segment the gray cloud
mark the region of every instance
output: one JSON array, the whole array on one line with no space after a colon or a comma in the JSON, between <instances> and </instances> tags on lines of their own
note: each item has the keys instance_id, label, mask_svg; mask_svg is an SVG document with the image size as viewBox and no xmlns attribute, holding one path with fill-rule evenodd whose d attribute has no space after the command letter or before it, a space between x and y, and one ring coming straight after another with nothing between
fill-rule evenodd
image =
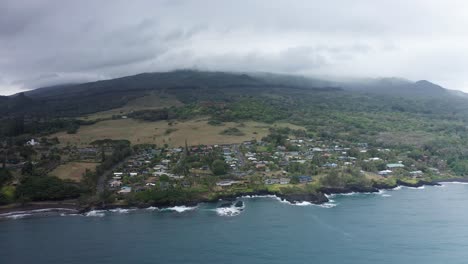
<instances>
[{"instance_id":1,"label":"gray cloud","mask_svg":"<svg viewBox=\"0 0 468 264\"><path fill-rule=\"evenodd\" d=\"M213 70L254 71L268 71L285 73L347 77L372 77L397 76L412 79L428 79L453 89L468 89L467 73L468 65L467 37L468 19L463 12L468 6L465 1L405 0L383 1L360 0L352 1L339 0L323 1L248 0L234 1L207 0L202 2L193 0L137 1L131 3L123 0L94 1L88 0L66 2L57 0L39 0L21 1L5 0L0 2L0 94L10 94L21 90L59 83L89 81L116 77L143 72L190 68Z\"/></svg>"}]
</instances>

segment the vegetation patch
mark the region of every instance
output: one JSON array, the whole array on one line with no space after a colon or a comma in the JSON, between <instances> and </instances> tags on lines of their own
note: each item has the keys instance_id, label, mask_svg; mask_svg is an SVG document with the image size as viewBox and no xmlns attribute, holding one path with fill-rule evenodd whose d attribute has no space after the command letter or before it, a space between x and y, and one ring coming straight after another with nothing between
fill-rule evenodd
<instances>
[{"instance_id":1,"label":"vegetation patch","mask_svg":"<svg viewBox=\"0 0 468 264\"><path fill-rule=\"evenodd\" d=\"M60 165L51 172L49 174L57 177L64 180L71 180L73 181L80 182L82 178L86 171L86 170L95 171L96 167L96 166L100 165L97 163L85 162L70 162Z\"/></svg>"},{"instance_id":2,"label":"vegetation patch","mask_svg":"<svg viewBox=\"0 0 468 264\"><path fill-rule=\"evenodd\" d=\"M219 133L222 135L237 136L243 136L246 134L242 132L242 131L237 128L233 127L226 129Z\"/></svg>"}]
</instances>

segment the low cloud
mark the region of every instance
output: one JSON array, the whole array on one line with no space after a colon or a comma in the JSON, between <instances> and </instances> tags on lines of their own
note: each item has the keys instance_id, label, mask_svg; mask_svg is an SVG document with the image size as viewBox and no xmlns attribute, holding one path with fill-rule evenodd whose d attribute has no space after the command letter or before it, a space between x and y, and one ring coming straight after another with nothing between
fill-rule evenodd
<instances>
[{"instance_id":1,"label":"low cloud","mask_svg":"<svg viewBox=\"0 0 468 264\"><path fill-rule=\"evenodd\" d=\"M0 94L9 94L42 86L64 83L90 81L146 72L190 68L205 70L250 71L266 71L295 74L348 77L372 77L397 76L415 80L428 79L452 89L468 89L467 73L468 57L466 31L468 20L463 11L468 5L463 1L443 1L421 0L408 2L403 0L385 1L360 0L354 1L268 1L264 0L238 1L220 1L210 0L201 2L193 0L161 1L138 1L131 4L127 1L96 1L86 0L66 3L58 0L18 1L7 0L0 2Z\"/></svg>"}]
</instances>

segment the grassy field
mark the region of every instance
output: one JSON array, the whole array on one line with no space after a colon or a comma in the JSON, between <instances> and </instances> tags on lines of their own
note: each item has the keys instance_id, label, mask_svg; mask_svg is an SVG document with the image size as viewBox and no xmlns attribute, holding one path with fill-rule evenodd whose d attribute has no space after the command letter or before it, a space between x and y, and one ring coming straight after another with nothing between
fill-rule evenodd
<instances>
[{"instance_id":1,"label":"grassy field","mask_svg":"<svg viewBox=\"0 0 468 264\"><path fill-rule=\"evenodd\" d=\"M170 95L166 95L157 93L153 93L146 96L138 98L128 102L125 106L107 111L99 112L84 117L81 119L88 120L93 120L105 118L110 118L114 115L125 115L137 110L159 109L167 107L176 106L182 106L183 104L174 97Z\"/></svg>"},{"instance_id":2,"label":"grassy field","mask_svg":"<svg viewBox=\"0 0 468 264\"><path fill-rule=\"evenodd\" d=\"M63 164L59 166L51 172L49 173L51 176L55 176L61 179L66 179L73 180L78 182L81 181L82 175L85 173L86 169L95 170L95 169L98 164L98 163L76 162L68 162L70 163Z\"/></svg>"},{"instance_id":3,"label":"grassy field","mask_svg":"<svg viewBox=\"0 0 468 264\"><path fill-rule=\"evenodd\" d=\"M247 140L256 139L260 139L269 133L268 129L275 126L282 127L287 126L294 129L303 129L305 128L287 123L268 124L250 121L242 123L226 123L222 126L214 126L207 124L207 119L200 119L181 122L174 122L171 126L167 121L149 122L140 121L132 119L120 119L118 120L110 120L99 122L93 125L81 127L76 134L69 134L62 132L50 136L53 137L58 137L62 145L71 145L84 146L95 140L102 139L125 139L130 140L132 144L140 144L147 143L160 145L167 144L170 146L183 146L186 140L189 145L208 144L237 143ZM236 127L244 134L242 136L224 135L220 134L225 128Z\"/></svg>"}]
</instances>

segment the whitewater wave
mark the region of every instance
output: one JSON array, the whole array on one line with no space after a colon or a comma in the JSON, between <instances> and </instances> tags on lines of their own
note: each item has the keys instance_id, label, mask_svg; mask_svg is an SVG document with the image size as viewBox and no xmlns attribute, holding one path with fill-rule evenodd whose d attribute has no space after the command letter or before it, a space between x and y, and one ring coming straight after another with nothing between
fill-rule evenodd
<instances>
[{"instance_id":1,"label":"whitewater wave","mask_svg":"<svg viewBox=\"0 0 468 264\"><path fill-rule=\"evenodd\" d=\"M402 186L398 186L392 189L393 190L401 190L402 188Z\"/></svg>"},{"instance_id":2,"label":"whitewater wave","mask_svg":"<svg viewBox=\"0 0 468 264\"><path fill-rule=\"evenodd\" d=\"M63 212L59 214L62 215L68 215L72 213L77 213L77 210L73 209L65 208L46 208L42 209L26 210L7 212L9 213L4 213L0 214L0 218L17 219L26 218L24 217L33 216L37 216L46 213L53 212L51 213L58 212L56 213Z\"/></svg>"},{"instance_id":3,"label":"whitewater wave","mask_svg":"<svg viewBox=\"0 0 468 264\"><path fill-rule=\"evenodd\" d=\"M182 213L188 211L195 210L197 207L178 206L173 206L175 207L171 207L163 209L163 211L174 211L180 213Z\"/></svg>"},{"instance_id":4,"label":"whitewater wave","mask_svg":"<svg viewBox=\"0 0 468 264\"><path fill-rule=\"evenodd\" d=\"M323 208L331 208L337 206L337 205L334 200L330 199L329 200L328 202L320 204L316 204L306 201L297 201L293 203L290 202L286 200L279 198L281 197L276 197L276 198L279 202L284 203L289 205L298 206L317 206ZM326 197L330 197L332 196L328 196Z\"/></svg>"},{"instance_id":5,"label":"whitewater wave","mask_svg":"<svg viewBox=\"0 0 468 264\"><path fill-rule=\"evenodd\" d=\"M468 185L468 182L460 182L454 181L456 182L440 182L440 184L453 184L464 185Z\"/></svg>"},{"instance_id":6,"label":"whitewater wave","mask_svg":"<svg viewBox=\"0 0 468 264\"><path fill-rule=\"evenodd\" d=\"M59 215L63 217L68 216L80 216L80 214L74 214L66 213L62 213Z\"/></svg>"},{"instance_id":7,"label":"whitewater wave","mask_svg":"<svg viewBox=\"0 0 468 264\"><path fill-rule=\"evenodd\" d=\"M118 213L125 214L135 210L137 209L128 209L118 208L114 208L116 209L111 209L107 211L114 213Z\"/></svg>"},{"instance_id":8,"label":"whitewater wave","mask_svg":"<svg viewBox=\"0 0 468 264\"><path fill-rule=\"evenodd\" d=\"M326 203L322 203L324 204L315 205L323 208L332 208L336 206L337 206L337 204L332 202L328 202Z\"/></svg>"},{"instance_id":9,"label":"whitewater wave","mask_svg":"<svg viewBox=\"0 0 468 264\"><path fill-rule=\"evenodd\" d=\"M105 215L105 210L92 210L90 211L85 213L84 216L89 217L104 217Z\"/></svg>"},{"instance_id":10,"label":"whitewater wave","mask_svg":"<svg viewBox=\"0 0 468 264\"><path fill-rule=\"evenodd\" d=\"M421 186L419 187L405 187L409 189L418 190L425 189L425 186Z\"/></svg>"},{"instance_id":11,"label":"whitewater wave","mask_svg":"<svg viewBox=\"0 0 468 264\"><path fill-rule=\"evenodd\" d=\"M389 194L383 194L380 196L385 197L391 197L391 195Z\"/></svg>"},{"instance_id":12,"label":"whitewater wave","mask_svg":"<svg viewBox=\"0 0 468 264\"><path fill-rule=\"evenodd\" d=\"M149 206L151 207L146 208L146 210L153 211L157 211L161 210L157 207Z\"/></svg>"},{"instance_id":13,"label":"whitewater wave","mask_svg":"<svg viewBox=\"0 0 468 264\"><path fill-rule=\"evenodd\" d=\"M24 218L30 216L34 215L33 214L29 214L25 213L23 214L15 214L4 216L5 218L12 219L19 219Z\"/></svg>"},{"instance_id":14,"label":"whitewater wave","mask_svg":"<svg viewBox=\"0 0 468 264\"><path fill-rule=\"evenodd\" d=\"M226 216L230 217L239 215L244 209L245 207L245 205L241 206L243 207L236 207L234 204L229 207L221 207L214 209L219 216Z\"/></svg>"}]
</instances>

